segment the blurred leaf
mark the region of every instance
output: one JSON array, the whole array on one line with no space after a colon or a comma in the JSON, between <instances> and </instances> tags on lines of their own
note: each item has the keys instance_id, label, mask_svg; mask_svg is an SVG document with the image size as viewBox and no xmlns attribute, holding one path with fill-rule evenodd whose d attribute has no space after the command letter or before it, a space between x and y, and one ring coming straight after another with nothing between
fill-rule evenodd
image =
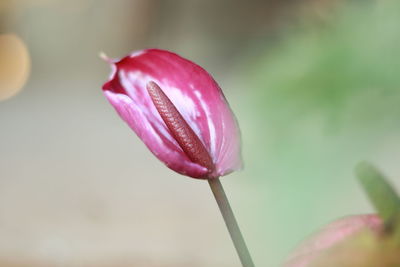
<instances>
[{"instance_id":1,"label":"blurred leaf","mask_svg":"<svg viewBox=\"0 0 400 267\"><path fill-rule=\"evenodd\" d=\"M364 209L365 201L353 197L357 189L355 184L349 183L354 166L360 158L376 158L383 161L392 159L399 155L400 127L399 121L400 111L400 36L399 17L400 1L333 1L338 4L334 9L326 10L328 15L321 23L308 17L303 17L276 35L257 45L247 60L247 65L242 65L237 77L243 77L243 103L238 104L244 117L240 119L245 143L246 173L254 176L263 187L259 187L262 204L270 212L258 220L266 240L280 240L270 244L275 254L285 254L292 248L294 240L300 239L330 218L346 214L354 214ZM276 218L285 218L275 221L271 220L271 214Z\"/></svg>"},{"instance_id":2,"label":"blurred leaf","mask_svg":"<svg viewBox=\"0 0 400 267\"><path fill-rule=\"evenodd\" d=\"M388 183L386 179L375 167L370 164L366 162L362 162L356 167L356 171L358 178L372 203L387 227L393 227L395 222L396 224L399 220L400 216L400 199L392 186Z\"/></svg>"},{"instance_id":3,"label":"blurred leaf","mask_svg":"<svg viewBox=\"0 0 400 267\"><path fill-rule=\"evenodd\" d=\"M256 97L255 101L266 110L267 116L276 117L273 123L286 129L295 126L294 122L302 121L306 118L319 118L331 133L341 130L354 131L362 131L368 129L368 135L379 134L393 128L398 130L397 118L400 114L399 102L400 98L399 81L400 74L399 61L400 27L398 27L398 12L400 5L398 1L386 1L379 5L374 1L355 1L345 4L335 12L331 12L331 19L326 19L324 26L306 20L293 30L289 30L275 46L269 47L265 54L258 57L258 64L253 64L251 79L255 88L262 89Z\"/></svg>"}]
</instances>

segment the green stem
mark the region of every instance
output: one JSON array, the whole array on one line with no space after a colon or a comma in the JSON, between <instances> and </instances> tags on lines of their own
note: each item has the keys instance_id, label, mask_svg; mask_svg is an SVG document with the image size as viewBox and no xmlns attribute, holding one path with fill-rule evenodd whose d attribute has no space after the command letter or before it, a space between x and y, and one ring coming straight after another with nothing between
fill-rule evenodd
<instances>
[{"instance_id":1,"label":"green stem","mask_svg":"<svg viewBox=\"0 0 400 267\"><path fill-rule=\"evenodd\" d=\"M215 178L213 179L208 179L209 184L220 210L232 240L241 262L243 267L255 267L251 257L234 215L219 178Z\"/></svg>"}]
</instances>

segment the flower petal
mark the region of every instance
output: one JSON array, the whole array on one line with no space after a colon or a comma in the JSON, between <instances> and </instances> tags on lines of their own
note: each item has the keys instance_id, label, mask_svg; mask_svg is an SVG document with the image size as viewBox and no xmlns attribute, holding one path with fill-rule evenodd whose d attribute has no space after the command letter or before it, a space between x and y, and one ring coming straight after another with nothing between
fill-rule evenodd
<instances>
[{"instance_id":1,"label":"flower petal","mask_svg":"<svg viewBox=\"0 0 400 267\"><path fill-rule=\"evenodd\" d=\"M169 132L153 104L146 90L146 83L153 81L159 85L203 143L209 153L216 167L215 172L203 178L210 178L224 175L241 168L240 145L240 133L234 116L219 86L205 70L194 63L168 51L153 49L149 49L133 53L119 61L114 63L114 69L111 79L103 87L105 94L123 118L159 159L177 172L198 178L202 168L205 173L206 169L190 161ZM121 100L123 98L125 111L121 112ZM187 163L191 163L190 168L185 170ZM192 166L196 166L195 171ZM175 167L180 166L184 168Z\"/></svg>"},{"instance_id":2,"label":"flower petal","mask_svg":"<svg viewBox=\"0 0 400 267\"><path fill-rule=\"evenodd\" d=\"M310 265L318 255L342 241L351 236L366 228L375 233L380 233L382 230L382 220L376 214L369 214L365 215L355 215L346 217L335 221L329 224L305 241L291 254L284 266L287 267L305 267Z\"/></svg>"},{"instance_id":3,"label":"flower petal","mask_svg":"<svg viewBox=\"0 0 400 267\"><path fill-rule=\"evenodd\" d=\"M165 163L168 167L184 175L187 175L196 178L200 178L207 174L207 169L190 161L177 144L167 138L168 132L160 133L160 128L158 128L150 121L143 118L144 116L142 111L130 98L123 94L120 94L109 91L104 92L109 101L114 107L123 120L130 126L155 156Z\"/></svg>"}]
</instances>

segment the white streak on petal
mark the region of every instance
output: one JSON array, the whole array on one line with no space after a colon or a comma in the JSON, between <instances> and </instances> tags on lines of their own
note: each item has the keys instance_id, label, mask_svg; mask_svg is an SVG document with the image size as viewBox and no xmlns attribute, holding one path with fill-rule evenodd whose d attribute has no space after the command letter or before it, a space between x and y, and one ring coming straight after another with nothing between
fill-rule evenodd
<instances>
[{"instance_id":1,"label":"white streak on petal","mask_svg":"<svg viewBox=\"0 0 400 267\"><path fill-rule=\"evenodd\" d=\"M128 107L129 106L130 107L123 110L116 110L120 113L125 112L129 113L125 115L120 114L126 121L128 117L129 114L129 118L134 118L138 116L139 115L134 114L134 112L138 112L140 117L144 118L143 115L143 110L137 107L129 96L122 94L118 94L112 93L108 91L105 91L104 93L108 99L112 100L113 101L118 101L121 105L121 103ZM164 146L164 144L160 137L156 133L154 129L148 120L143 119L139 122L144 126L145 130L140 130L137 135L141 135L145 134L148 135L150 134L154 140L158 141L157 142L160 146ZM143 131L144 133L141 132Z\"/></svg>"},{"instance_id":2,"label":"white streak on petal","mask_svg":"<svg viewBox=\"0 0 400 267\"><path fill-rule=\"evenodd\" d=\"M183 157L179 150L174 150L168 147L168 146L156 132L152 124L148 121L146 117L143 117L143 112L129 96L105 90L104 93L107 98L119 114L144 142L150 150L155 155L169 167L183 174L189 174L193 177L200 177L207 173L207 169L197 164L190 161L187 157Z\"/></svg>"},{"instance_id":3,"label":"white streak on petal","mask_svg":"<svg viewBox=\"0 0 400 267\"><path fill-rule=\"evenodd\" d=\"M163 90L171 101L177 108L178 110L189 125L194 131L204 144L204 141L202 137L201 131L197 123L196 124L196 120L200 115L198 109L192 99L184 93L181 89L174 87L165 87L167 88L162 88Z\"/></svg>"},{"instance_id":4,"label":"white streak on petal","mask_svg":"<svg viewBox=\"0 0 400 267\"><path fill-rule=\"evenodd\" d=\"M132 58L137 57L146 53L148 51L144 50L139 50L141 51L136 51L130 54L129 56Z\"/></svg>"},{"instance_id":5,"label":"white streak on petal","mask_svg":"<svg viewBox=\"0 0 400 267\"><path fill-rule=\"evenodd\" d=\"M119 78L123 86L137 107L151 123L153 123L163 136L171 142L175 144L180 148L176 141L172 136L168 130L160 115L156 109L148 93L145 89L148 81L155 80L148 75L144 74L140 71L130 72L126 73L123 69L119 73Z\"/></svg>"},{"instance_id":6,"label":"white streak on petal","mask_svg":"<svg viewBox=\"0 0 400 267\"><path fill-rule=\"evenodd\" d=\"M211 156L214 160L217 159L216 150L216 130L212 120L211 119L211 115L210 111L202 98L201 92L197 90L195 90L194 93L199 100L199 102L202 108L206 114L210 137L210 150L209 152Z\"/></svg>"}]
</instances>

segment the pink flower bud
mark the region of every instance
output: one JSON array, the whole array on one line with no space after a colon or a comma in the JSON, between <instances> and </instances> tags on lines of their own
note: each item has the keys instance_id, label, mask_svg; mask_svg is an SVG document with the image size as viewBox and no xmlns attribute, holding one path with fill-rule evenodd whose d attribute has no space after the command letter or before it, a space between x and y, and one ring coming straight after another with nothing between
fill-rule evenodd
<instances>
[{"instance_id":1,"label":"pink flower bud","mask_svg":"<svg viewBox=\"0 0 400 267\"><path fill-rule=\"evenodd\" d=\"M156 157L176 172L195 178L209 179L225 175L241 168L242 163L240 153L240 132L235 118L219 86L210 75L202 68L194 63L175 54L167 51L155 49L149 49L132 53L123 59L114 61L109 60L112 65L112 73L109 81L103 85L103 91L105 95L121 117L134 131Z\"/></svg>"},{"instance_id":2,"label":"pink flower bud","mask_svg":"<svg viewBox=\"0 0 400 267\"><path fill-rule=\"evenodd\" d=\"M284 265L286 267L304 267L315 266L314 263L316 259L328 250L360 232L361 231L366 229L378 235L383 231L383 227L382 220L376 215L370 214L372 215L359 215L349 216L335 221L329 224L302 243L289 257L287 261Z\"/></svg>"}]
</instances>

